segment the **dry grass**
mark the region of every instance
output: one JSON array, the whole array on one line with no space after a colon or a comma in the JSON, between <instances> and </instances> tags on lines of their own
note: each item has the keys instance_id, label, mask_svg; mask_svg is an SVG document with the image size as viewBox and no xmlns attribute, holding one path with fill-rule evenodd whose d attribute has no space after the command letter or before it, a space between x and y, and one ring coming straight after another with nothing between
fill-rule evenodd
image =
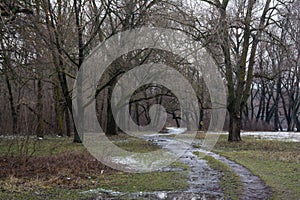
<instances>
[{"instance_id":1,"label":"dry grass","mask_svg":"<svg viewBox=\"0 0 300 200\"><path fill-rule=\"evenodd\" d=\"M82 144L76 144L72 142L72 138L65 138L48 137L37 142L33 137L29 142L33 145L28 146L28 150L35 153L31 156L20 156L17 150L16 142L7 139L0 141L0 199L24 199L29 200L44 199L89 199L98 195L94 193L81 193L91 189L100 188L113 189L117 191L129 192L148 191L163 189L164 190L179 190L183 189L187 186L186 179L186 170L181 172L156 172L141 174L132 174L120 172L110 168L98 161L88 153ZM156 150L158 147L150 142L129 137L125 135L119 135L121 137L115 136L111 138L118 146L129 151L140 152L146 152ZM8 149L8 144L11 144Z\"/></svg>"},{"instance_id":2,"label":"dry grass","mask_svg":"<svg viewBox=\"0 0 300 200\"><path fill-rule=\"evenodd\" d=\"M31 157L25 163L22 158L16 157L0 157L0 168L1 180L4 182L1 190L9 190L19 188L18 186L22 186L26 190L34 185L44 188L47 187L60 187L74 189L81 188L90 183L92 177L96 177L103 174L110 174L116 171L102 164L87 153L65 153L57 155L40 157Z\"/></svg>"}]
</instances>

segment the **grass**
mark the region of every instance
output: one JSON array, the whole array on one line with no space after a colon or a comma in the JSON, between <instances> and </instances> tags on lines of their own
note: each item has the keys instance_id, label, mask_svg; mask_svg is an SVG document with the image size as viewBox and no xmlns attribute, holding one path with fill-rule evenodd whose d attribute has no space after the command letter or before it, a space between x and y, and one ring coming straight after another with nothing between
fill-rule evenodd
<instances>
[{"instance_id":1,"label":"grass","mask_svg":"<svg viewBox=\"0 0 300 200\"><path fill-rule=\"evenodd\" d=\"M3 200L9 199L10 200L43 200L48 199L54 200L61 199L59 200L69 199L84 200L88 199L92 199L94 196L94 194L88 193L82 193L81 190L58 189L57 189L53 189L49 190L37 190L33 192L22 192L18 193L14 192L12 193L4 192L0 193L0 199Z\"/></svg>"},{"instance_id":2,"label":"grass","mask_svg":"<svg viewBox=\"0 0 300 200\"><path fill-rule=\"evenodd\" d=\"M165 191L180 190L184 190L188 186L186 182L187 181L181 182L186 179L186 173L172 172L151 172L153 173L134 174L122 173L118 173L108 176L103 176L100 180L102 183L102 188L106 189L110 189L115 191L119 191L127 193L135 192L140 191Z\"/></svg>"},{"instance_id":3,"label":"grass","mask_svg":"<svg viewBox=\"0 0 300 200\"><path fill-rule=\"evenodd\" d=\"M0 199L62 199L89 199L97 194L83 191L100 188L124 192L124 193L160 190L170 191L175 190L184 190L187 186L186 177L188 167L178 162L172 163L170 167L183 169L172 172L157 172L133 174L117 171L107 167L97 161L90 155L82 144L73 143L71 138L47 137L41 141L34 138L14 140L10 139L0 139L0 192ZM158 146L146 141L138 139L129 138L123 136L110 138L120 147L129 151L138 152L147 152L157 150ZM22 149L20 144L26 144Z\"/></svg>"},{"instance_id":4,"label":"grass","mask_svg":"<svg viewBox=\"0 0 300 200\"><path fill-rule=\"evenodd\" d=\"M8 139L2 138L0 141L0 155L19 156L31 156L29 155L38 156L43 156L56 155L61 153L72 152L76 151L77 152L82 152L86 151L84 146L79 143L73 143L71 138L65 137L49 137L44 138L43 140L38 140L34 137L24 138Z\"/></svg>"},{"instance_id":5,"label":"grass","mask_svg":"<svg viewBox=\"0 0 300 200\"><path fill-rule=\"evenodd\" d=\"M226 136L221 135L214 149L215 152L228 158L246 167L254 174L262 178L263 181L272 189L273 193L272 199L300 199L300 142L289 142L266 140L257 139L253 137L243 137L243 141L238 143L228 143Z\"/></svg>"},{"instance_id":6,"label":"grass","mask_svg":"<svg viewBox=\"0 0 300 200\"><path fill-rule=\"evenodd\" d=\"M127 151L133 152L144 153L145 153L157 150L159 149L159 147L150 142L143 140L135 138L130 138L126 140L118 141L119 140L114 141L114 144L123 149Z\"/></svg>"},{"instance_id":7,"label":"grass","mask_svg":"<svg viewBox=\"0 0 300 200\"><path fill-rule=\"evenodd\" d=\"M237 200L241 198L242 194L242 184L238 176L233 172L231 168L221 162L210 156L204 156L200 154L200 153L196 151L197 152L192 152L196 155L201 156L202 159L206 160L208 164L211 168L216 170L220 172L222 175L220 181L220 186L222 190L224 193L224 198L226 199Z\"/></svg>"},{"instance_id":8,"label":"grass","mask_svg":"<svg viewBox=\"0 0 300 200\"><path fill-rule=\"evenodd\" d=\"M86 199L95 196L95 193L82 193L85 191L98 188L109 189L126 193L132 192L162 190L182 190L187 187L186 176L188 166L178 162L172 163L171 167L183 169L175 172L156 172L140 174L132 174L120 172L109 168L96 161L86 150L82 144L77 144L73 143L71 138L46 137L44 140L35 140L34 138L13 140L0 138L0 199ZM262 140L251 137L243 137L243 141L238 143L227 143L227 135L221 135L217 143L214 148L215 152L228 158L244 166L261 178L273 191L273 199L300 199L300 143ZM220 184L229 199L234 199L239 197L239 182L231 170L218 161L210 157L205 157L211 167L223 172L223 175ZM145 141L128 137L123 135L111 138L118 146L129 151L140 152L145 152L157 150L157 146ZM197 137L202 140L205 135L201 133ZM231 191L232 187L237 190Z\"/></svg>"},{"instance_id":9,"label":"grass","mask_svg":"<svg viewBox=\"0 0 300 200\"><path fill-rule=\"evenodd\" d=\"M0 155L23 156L28 156L32 155L37 156L43 156L56 155L61 153L72 152L85 152L86 150L83 144L77 143L73 143L71 138L65 137L46 137L42 140L37 140L34 136L29 138L5 139L0 139ZM143 153L153 151L159 149L159 147L150 142L140 139L132 137L128 137L126 134L121 134L117 136L111 136L110 138L113 142L113 143L127 151Z\"/></svg>"}]
</instances>

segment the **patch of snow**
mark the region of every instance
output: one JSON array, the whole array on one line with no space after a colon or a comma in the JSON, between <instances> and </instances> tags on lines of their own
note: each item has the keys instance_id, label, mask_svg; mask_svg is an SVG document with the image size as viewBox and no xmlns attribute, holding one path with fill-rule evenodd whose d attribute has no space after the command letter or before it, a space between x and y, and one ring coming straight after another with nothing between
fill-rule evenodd
<instances>
[{"instance_id":1,"label":"patch of snow","mask_svg":"<svg viewBox=\"0 0 300 200\"><path fill-rule=\"evenodd\" d=\"M127 157L123 156L125 157L119 156L121 157L113 157L112 160L117 163L125 165L135 165L139 163L137 160L130 156L125 156Z\"/></svg>"},{"instance_id":2,"label":"patch of snow","mask_svg":"<svg viewBox=\"0 0 300 200\"><path fill-rule=\"evenodd\" d=\"M273 131L275 132L267 131L242 131L241 134L241 136L251 136L262 139L269 140L276 140L290 142L300 142L300 132L291 132L277 131L279 132ZM224 135L228 135L228 132L220 132L217 134Z\"/></svg>"},{"instance_id":3,"label":"patch of snow","mask_svg":"<svg viewBox=\"0 0 300 200\"><path fill-rule=\"evenodd\" d=\"M158 191L157 196L159 199L163 199L167 198L167 193L163 192L159 192Z\"/></svg>"},{"instance_id":4,"label":"patch of snow","mask_svg":"<svg viewBox=\"0 0 300 200\"><path fill-rule=\"evenodd\" d=\"M294 142L300 142L300 133L292 132L268 132L258 131L256 132L242 132L241 135L244 136L253 136L259 138L270 140L278 140Z\"/></svg>"},{"instance_id":5,"label":"patch of snow","mask_svg":"<svg viewBox=\"0 0 300 200\"><path fill-rule=\"evenodd\" d=\"M85 191L79 192L83 194L88 193L93 193L91 194L96 193L101 193L99 194L103 193L108 194L114 196L119 196L124 195L124 193L112 190L105 189L101 188L95 188L97 189L92 189Z\"/></svg>"},{"instance_id":6,"label":"patch of snow","mask_svg":"<svg viewBox=\"0 0 300 200\"><path fill-rule=\"evenodd\" d=\"M167 136L179 134L185 133L184 132L188 129L184 128L170 127L166 127L166 128L168 131L168 133L163 133L149 134L143 135L147 137L160 136Z\"/></svg>"},{"instance_id":7,"label":"patch of snow","mask_svg":"<svg viewBox=\"0 0 300 200\"><path fill-rule=\"evenodd\" d=\"M167 127L168 133L169 134L180 134L186 131L188 129L184 128L171 127Z\"/></svg>"},{"instance_id":8,"label":"patch of snow","mask_svg":"<svg viewBox=\"0 0 300 200\"><path fill-rule=\"evenodd\" d=\"M280 132L276 132L260 131L244 131L246 132L241 132L241 135L244 136L255 136L253 137L269 140L277 140L293 142L300 142L300 133L296 132L283 132L285 131ZM164 136L180 134L184 133L186 130L186 128L167 127L168 133L156 134L146 135L147 137L156 136ZM217 133L220 134L228 134L228 132L220 132L222 133Z\"/></svg>"},{"instance_id":9,"label":"patch of snow","mask_svg":"<svg viewBox=\"0 0 300 200\"><path fill-rule=\"evenodd\" d=\"M175 158L174 157L173 158L171 153L167 153L171 155L166 158L168 159L158 159L158 157L154 156L155 157L150 157L146 154L140 154L142 155L135 154L127 156L117 156L111 157L112 161L115 163L117 163L124 166L125 168L123 169L126 169L126 165L127 166L127 170L131 170L129 171L135 170L139 170L146 171L158 169L168 164L173 161L174 161ZM165 156L167 155L163 155L161 156Z\"/></svg>"}]
</instances>

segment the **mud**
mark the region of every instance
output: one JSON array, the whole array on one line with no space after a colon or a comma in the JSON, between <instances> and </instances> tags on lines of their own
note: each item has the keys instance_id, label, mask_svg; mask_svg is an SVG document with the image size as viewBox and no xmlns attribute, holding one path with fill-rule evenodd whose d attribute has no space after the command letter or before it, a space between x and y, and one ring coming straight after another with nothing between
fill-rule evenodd
<instances>
[{"instance_id":1,"label":"mud","mask_svg":"<svg viewBox=\"0 0 300 200\"><path fill-rule=\"evenodd\" d=\"M251 200L255 199L262 200L269 199L272 194L270 189L262 182L260 178L254 175L246 168L236 163L214 153L198 148L196 148L182 141L178 141L171 137L163 137L162 134L157 135L149 135L143 139L145 139L153 142L165 149L174 154L182 153L182 151L185 151L183 155L177 160L189 166L189 171L187 177L189 187L183 191L163 191L130 193L129 194L112 191L105 191L103 190L98 192L99 196L94 199L159 199L182 200L188 199L195 200L197 199L202 200L213 200L224 199L224 195L219 186L219 182L221 175L219 172L209 167L206 161L193 154L193 152L198 151L204 154L212 157L228 166L239 176L243 186L243 194L241 199L246 200ZM180 170L180 168L165 167L160 171L173 171ZM203 142L199 140L194 140L197 146ZM175 134L179 134L177 130ZM187 145L189 145L187 149Z\"/></svg>"},{"instance_id":2,"label":"mud","mask_svg":"<svg viewBox=\"0 0 300 200\"><path fill-rule=\"evenodd\" d=\"M212 157L228 166L232 169L234 173L238 175L243 185L243 194L242 199L245 200L254 200L252 199L259 200L264 200L269 199L272 195L272 193L270 189L264 184L260 178L252 174L249 170L242 166L232 161L225 158L214 153L210 152L200 149L197 150L207 155Z\"/></svg>"}]
</instances>

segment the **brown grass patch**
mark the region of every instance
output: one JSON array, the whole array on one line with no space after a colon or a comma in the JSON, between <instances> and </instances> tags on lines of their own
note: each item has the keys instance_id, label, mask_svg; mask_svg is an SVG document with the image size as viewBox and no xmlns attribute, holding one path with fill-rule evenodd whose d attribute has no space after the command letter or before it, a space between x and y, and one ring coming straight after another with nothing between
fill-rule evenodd
<instances>
[{"instance_id":1,"label":"brown grass patch","mask_svg":"<svg viewBox=\"0 0 300 200\"><path fill-rule=\"evenodd\" d=\"M73 188L81 188L87 184L87 180L90 183L92 179L103 174L110 174L115 171L98 161L86 152L84 153L63 153L58 155L38 157L32 157L25 161L22 157L12 157L4 156L0 157L0 180L7 182L7 181L16 186L20 184L26 185L27 182L38 182L39 185L42 186L48 185L49 186Z\"/></svg>"}]
</instances>

